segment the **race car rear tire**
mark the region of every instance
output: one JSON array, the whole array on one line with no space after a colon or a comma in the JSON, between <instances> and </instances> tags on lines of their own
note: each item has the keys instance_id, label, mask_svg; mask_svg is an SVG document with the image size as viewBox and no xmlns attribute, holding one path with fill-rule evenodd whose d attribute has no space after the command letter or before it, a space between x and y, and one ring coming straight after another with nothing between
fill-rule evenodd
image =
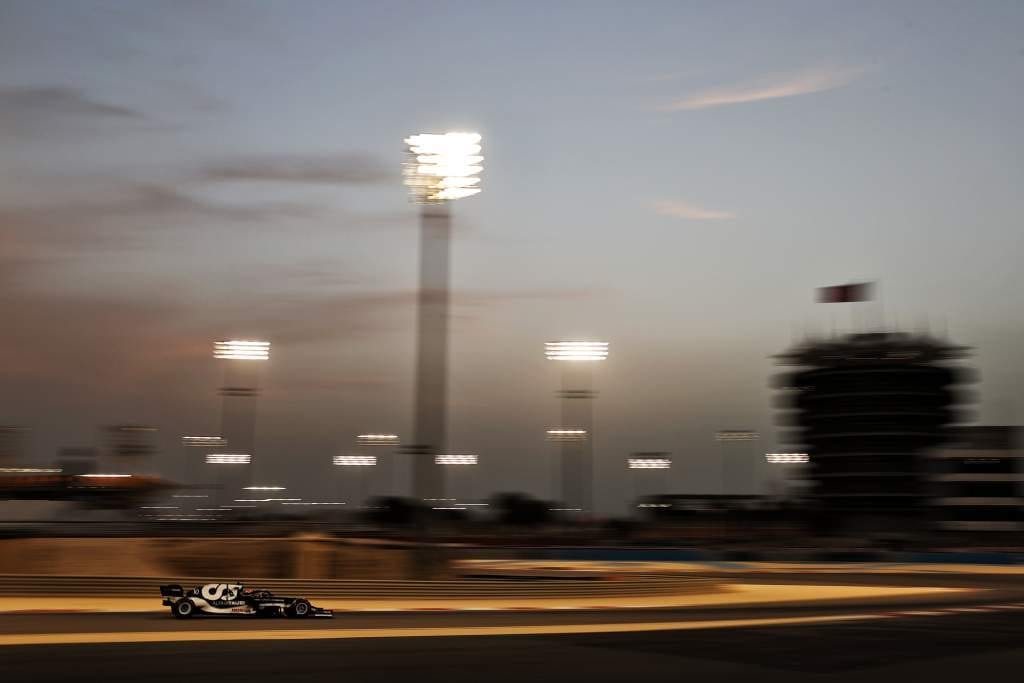
<instances>
[{"instance_id":1,"label":"race car rear tire","mask_svg":"<svg viewBox=\"0 0 1024 683\"><path fill-rule=\"evenodd\" d=\"M195 612L195 604L189 599L185 598L175 603L172 607L172 612L176 618L191 618Z\"/></svg>"},{"instance_id":2,"label":"race car rear tire","mask_svg":"<svg viewBox=\"0 0 1024 683\"><path fill-rule=\"evenodd\" d=\"M307 617L311 614L312 610L310 603L305 600L296 600L290 607L288 611L289 616L297 618L303 618Z\"/></svg>"}]
</instances>

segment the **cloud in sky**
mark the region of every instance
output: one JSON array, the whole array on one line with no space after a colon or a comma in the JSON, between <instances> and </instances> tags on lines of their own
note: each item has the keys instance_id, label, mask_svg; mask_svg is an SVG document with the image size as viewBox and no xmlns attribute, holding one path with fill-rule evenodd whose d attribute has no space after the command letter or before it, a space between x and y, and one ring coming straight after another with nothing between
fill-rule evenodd
<instances>
[{"instance_id":1,"label":"cloud in sky","mask_svg":"<svg viewBox=\"0 0 1024 683\"><path fill-rule=\"evenodd\" d=\"M118 181L92 183L80 176L69 176L75 183L56 178L47 187L52 189L44 202L13 204L0 201L0 282L7 286L21 285L46 272L53 273L91 255L105 254L109 257L124 250L138 250L153 246L150 241L161 234L193 234L209 226L230 226L234 224L270 224L282 218L316 218L316 210L298 202L264 201L245 204L230 204L212 201L171 184ZM89 192L66 192L67 184L88 188ZM368 214L364 221L372 221L375 217Z\"/></svg>"},{"instance_id":2,"label":"cloud in sky","mask_svg":"<svg viewBox=\"0 0 1024 683\"><path fill-rule=\"evenodd\" d=\"M659 108L663 111L686 111L790 97L825 91L845 86L857 79L865 71L860 68L818 68L785 75L778 75L745 84L706 89L676 100Z\"/></svg>"},{"instance_id":3,"label":"cloud in sky","mask_svg":"<svg viewBox=\"0 0 1024 683\"><path fill-rule=\"evenodd\" d=\"M658 214L671 217L697 221L726 220L735 218L734 212L704 208L687 202L676 200L667 200L656 203L654 208Z\"/></svg>"},{"instance_id":4,"label":"cloud in sky","mask_svg":"<svg viewBox=\"0 0 1024 683\"><path fill-rule=\"evenodd\" d=\"M267 201L246 205L218 203L188 192L172 184L122 182L96 187L91 196L64 197L60 195L60 181L54 181L53 199L49 203L0 204L0 234L20 233L41 242L80 244L93 241L99 234L116 233L123 222L134 233L147 226L163 227L169 222L175 226L195 224L204 220L235 221L268 220L285 215L308 215L308 208L302 205Z\"/></svg>"},{"instance_id":5,"label":"cloud in sky","mask_svg":"<svg viewBox=\"0 0 1024 683\"><path fill-rule=\"evenodd\" d=\"M394 180L397 174L375 158L357 155L306 157L301 156L255 159L219 164L208 168L206 174L209 179L220 181L257 181L336 184L369 184Z\"/></svg>"},{"instance_id":6,"label":"cloud in sky","mask_svg":"<svg viewBox=\"0 0 1024 683\"><path fill-rule=\"evenodd\" d=\"M22 115L38 115L42 113L125 118L142 118L141 114L135 110L126 107L100 102L91 98L78 89L55 86L32 86L0 89L0 109Z\"/></svg>"},{"instance_id":7,"label":"cloud in sky","mask_svg":"<svg viewBox=\"0 0 1024 683\"><path fill-rule=\"evenodd\" d=\"M143 114L134 109L95 100L79 89L56 86L32 86L0 89L0 132L19 134L49 132L80 122L118 121L138 123L145 119Z\"/></svg>"}]
</instances>

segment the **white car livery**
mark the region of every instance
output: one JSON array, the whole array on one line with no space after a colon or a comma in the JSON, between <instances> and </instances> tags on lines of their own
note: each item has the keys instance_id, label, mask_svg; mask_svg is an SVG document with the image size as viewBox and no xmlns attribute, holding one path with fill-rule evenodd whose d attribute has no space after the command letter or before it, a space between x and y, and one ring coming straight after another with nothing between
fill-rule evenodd
<instances>
[{"instance_id":1,"label":"white car livery","mask_svg":"<svg viewBox=\"0 0 1024 683\"><path fill-rule=\"evenodd\" d=\"M332 610L315 607L305 598L276 596L267 590L249 588L237 583L208 583L186 591L178 584L160 585L163 606L169 606L174 617L187 618L196 614L254 616L286 616L295 618L316 617L333 617Z\"/></svg>"}]
</instances>

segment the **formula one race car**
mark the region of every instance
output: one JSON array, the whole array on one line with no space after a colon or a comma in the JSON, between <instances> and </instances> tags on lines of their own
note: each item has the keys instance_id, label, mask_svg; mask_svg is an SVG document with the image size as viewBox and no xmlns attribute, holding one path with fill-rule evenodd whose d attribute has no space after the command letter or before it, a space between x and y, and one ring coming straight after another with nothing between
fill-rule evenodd
<instances>
[{"instance_id":1,"label":"formula one race car","mask_svg":"<svg viewBox=\"0 0 1024 683\"><path fill-rule=\"evenodd\" d=\"M163 606L169 606L173 615L179 618L188 618L195 614L261 616L285 616L297 618L314 617L333 617L333 610L315 607L306 598L274 596L270 591L245 587L240 583L210 583L185 591L180 584L160 585Z\"/></svg>"}]
</instances>

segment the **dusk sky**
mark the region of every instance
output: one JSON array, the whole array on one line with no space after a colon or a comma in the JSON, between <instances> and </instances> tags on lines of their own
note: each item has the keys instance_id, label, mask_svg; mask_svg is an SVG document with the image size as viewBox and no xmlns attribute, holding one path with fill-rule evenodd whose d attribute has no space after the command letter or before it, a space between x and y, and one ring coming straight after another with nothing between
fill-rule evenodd
<instances>
[{"instance_id":1,"label":"dusk sky","mask_svg":"<svg viewBox=\"0 0 1024 683\"><path fill-rule=\"evenodd\" d=\"M418 216L401 182L402 140L410 133L468 129L483 134L483 193L454 203L450 451L481 454L478 492L518 489L549 497L552 447L543 432L558 423L559 370L543 358L544 340L583 337L609 340L610 358L595 374L599 504L606 513L622 509L624 458L632 451L671 451L676 462L665 490L702 493L718 487L716 428L761 430L761 451L777 447L769 377L778 370L772 356L809 333L823 334L872 321L907 330L928 329L973 348L980 423L1020 423L1024 409L1021 216L1024 211L1024 4L1017 2L322 2L6 0L0 5L0 353L3 359L0 423L32 428L28 460L49 463L58 447L98 445L100 424L145 422L161 428L160 469L178 477L181 434L217 433L223 372L210 353L214 338L269 338L274 346L262 380L256 478L323 496L331 455L352 450L353 435L370 430L411 434ZM880 301L859 307L814 304L815 286L875 280Z\"/></svg>"}]
</instances>

